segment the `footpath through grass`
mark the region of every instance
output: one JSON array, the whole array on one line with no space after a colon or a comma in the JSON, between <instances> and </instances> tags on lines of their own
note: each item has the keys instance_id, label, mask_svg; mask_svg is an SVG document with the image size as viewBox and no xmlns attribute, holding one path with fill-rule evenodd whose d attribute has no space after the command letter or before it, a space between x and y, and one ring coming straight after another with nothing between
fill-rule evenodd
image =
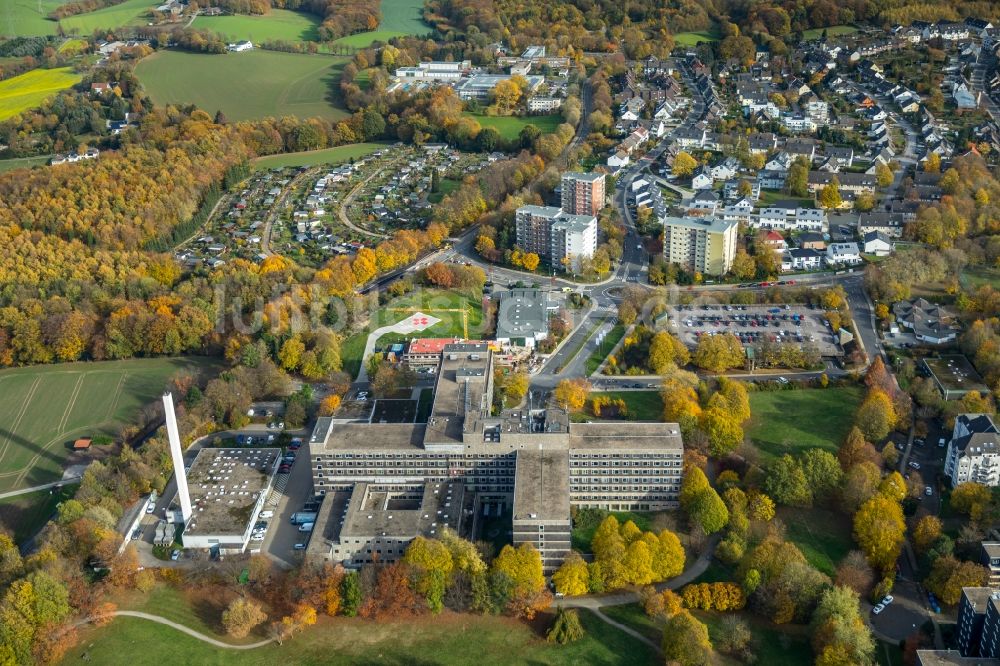
<instances>
[{"instance_id":1,"label":"footpath through grass","mask_svg":"<svg viewBox=\"0 0 1000 666\"><path fill-rule=\"evenodd\" d=\"M102 628L81 628L79 642L61 663L66 664L120 664L124 654L131 666L161 666L167 653L170 664L227 665L237 660L243 666L270 666L275 663L314 665L406 664L504 666L511 664L533 664L539 666L575 666L581 663L608 666L644 666L656 663L655 655L649 646L597 619L590 611L579 610L586 635L581 640L565 646L549 643L528 625L506 618L445 613L439 616L419 618L413 621L378 623L370 620L340 618L333 620L325 618L281 646L275 644L239 652L214 647L169 627L136 618L123 617ZM544 614L533 626L548 626L552 614Z\"/></svg>"},{"instance_id":2,"label":"footpath through grass","mask_svg":"<svg viewBox=\"0 0 1000 666\"><path fill-rule=\"evenodd\" d=\"M175 51L161 51L142 60L136 67L136 74L155 103L159 105L191 103L212 115L220 109L231 121L293 115L302 118L317 116L333 121L346 117L347 111L330 102L348 58L325 55L295 54L255 49L245 53L203 54Z\"/></svg>"},{"instance_id":3,"label":"footpath through grass","mask_svg":"<svg viewBox=\"0 0 1000 666\"><path fill-rule=\"evenodd\" d=\"M854 422L854 415L862 396L861 386L849 386L823 389L800 389L750 392L751 421L747 431L765 459L773 459L785 453L795 454L810 448L821 448L835 454Z\"/></svg>"},{"instance_id":4,"label":"footpath through grass","mask_svg":"<svg viewBox=\"0 0 1000 666\"><path fill-rule=\"evenodd\" d=\"M386 144L372 143L356 143L318 150L279 154L259 158L254 161L254 168L261 169L307 166L313 166L321 164L339 164L364 157L379 149L384 148Z\"/></svg>"},{"instance_id":5,"label":"footpath through grass","mask_svg":"<svg viewBox=\"0 0 1000 666\"><path fill-rule=\"evenodd\" d=\"M0 82L0 120L4 120L25 111L39 106L42 102L60 91L71 87L81 80L81 76L68 67L52 69L36 69Z\"/></svg>"}]
</instances>

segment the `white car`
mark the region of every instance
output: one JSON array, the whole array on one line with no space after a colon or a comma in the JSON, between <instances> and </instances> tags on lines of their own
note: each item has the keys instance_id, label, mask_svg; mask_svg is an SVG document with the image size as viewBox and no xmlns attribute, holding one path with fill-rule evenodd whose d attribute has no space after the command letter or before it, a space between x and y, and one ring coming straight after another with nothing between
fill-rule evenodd
<instances>
[{"instance_id":1,"label":"white car","mask_svg":"<svg viewBox=\"0 0 1000 666\"><path fill-rule=\"evenodd\" d=\"M921 468L920 463L919 463L915 461L909 461L908 465L912 468L918 470Z\"/></svg>"},{"instance_id":2,"label":"white car","mask_svg":"<svg viewBox=\"0 0 1000 666\"><path fill-rule=\"evenodd\" d=\"M932 496L933 494L933 490L931 486L926 486L924 491L926 496Z\"/></svg>"},{"instance_id":3,"label":"white car","mask_svg":"<svg viewBox=\"0 0 1000 666\"><path fill-rule=\"evenodd\" d=\"M264 519L268 519L273 517L274 513L273 511L269 510L265 511L263 511L259 514L259 518Z\"/></svg>"},{"instance_id":4,"label":"white car","mask_svg":"<svg viewBox=\"0 0 1000 666\"><path fill-rule=\"evenodd\" d=\"M879 615L885 608L885 606L881 603L877 605L872 609L873 614Z\"/></svg>"},{"instance_id":5,"label":"white car","mask_svg":"<svg viewBox=\"0 0 1000 666\"><path fill-rule=\"evenodd\" d=\"M265 538L265 534L253 534L250 539L252 541L263 541Z\"/></svg>"},{"instance_id":6,"label":"white car","mask_svg":"<svg viewBox=\"0 0 1000 666\"><path fill-rule=\"evenodd\" d=\"M893 596L891 595L886 595L882 600L880 605L885 606L887 606L891 604L894 600Z\"/></svg>"}]
</instances>

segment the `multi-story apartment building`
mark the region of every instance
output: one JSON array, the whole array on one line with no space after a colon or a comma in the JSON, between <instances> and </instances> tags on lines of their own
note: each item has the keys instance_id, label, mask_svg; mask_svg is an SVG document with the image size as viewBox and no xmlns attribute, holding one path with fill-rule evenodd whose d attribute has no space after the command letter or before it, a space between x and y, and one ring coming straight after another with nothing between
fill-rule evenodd
<instances>
[{"instance_id":1,"label":"multi-story apartment building","mask_svg":"<svg viewBox=\"0 0 1000 666\"><path fill-rule=\"evenodd\" d=\"M988 586L995 589L1000 589L1000 542L996 541L982 541L981 548L980 563L988 568L990 572L988 582Z\"/></svg>"},{"instance_id":2,"label":"multi-story apartment building","mask_svg":"<svg viewBox=\"0 0 1000 666\"><path fill-rule=\"evenodd\" d=\"M561 182L561 207L564 212L574 215L585 215L596 216L605 204L605 173L590 173L568 172L562 175Z\"/></svg>"},{"instance_id":3,"label":"multi-story apartment building","mask_svg":"<svg viewBox=\"0 0 1000 666\"><path fill-rule=\"evenodd\" d=\"M680 265L686 270L716 276L724 275L731 267L736 252L738 223L734 220L668 217L661 218L664 228L664 253L666 261Z\"/></svg>"},{"instance_id":4,"label":"multi-story apartment building","mask_svg":"<svg viewBox=\"0 0 1000 666\"><path fill-rule=\"evenodd\" d=\"M945 474L951 477L953 488L965 482L972 481L991 487L1000 486L1000 435L992 419L987 414L963 414L956 417L953 433L948 446L945 464Z\"/></svg>"},{"instance_id":5,"label":"multi-story apartment building","mask_svg":"<svg viewBox=\"0 0 1000 666\"><path fill-rule=\"evenodd\" d=\"M554 570L569 550L570 506L626 510L659 510L677 507L682 474L683 444L677 423L570 423L565 410L530 407L492 416L493 371L491 351L485 343L446 345L438 370L433 403L427 423L385 423L327 418L318 420L309 444L315 491L325 495L308 554L357 566L373 561L390 562L399 558L415 535L434 536L446 525L464 534L480 516L511 510L515 543L532 542L541 551L546 572Z\"/></svg>"},{"instance_id":6,"label":"multi-story apartment building","mask_svg":"<svg viewBox=\"0 0 1000 666\"><path fill-rule=\"evenodd\" d=\"M962 591L962 595L959 607L956 633L959 650L963 657L979 657L993 659L1000 657L1000 593L989 587L965 587Z\"/></svg>"},{"instance_id":7,"label":"multi-story apartment building","mask_svg":"<svg viewBox=\"0 0 1000 666\"><path fill-rule=\"evenodd\" d=\"M597 219L592 215L578 215L566 213L562 209L548 206L522 206L515 212L516 236L516 243L523 251L535 253L549 260L550 264L554 266L578 269L581 258L592 257L597 248Z\"/></svg>"}]
</instances>

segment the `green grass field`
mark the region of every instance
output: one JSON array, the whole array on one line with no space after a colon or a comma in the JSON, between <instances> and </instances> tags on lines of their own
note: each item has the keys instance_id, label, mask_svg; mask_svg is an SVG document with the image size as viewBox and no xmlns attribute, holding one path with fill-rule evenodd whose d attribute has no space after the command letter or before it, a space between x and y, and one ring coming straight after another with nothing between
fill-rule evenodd
<instances>
[{"instance_id":1,"label":"green grass field","mask_svg":"<svg viewBox=\"0 0 1000 666\"><path fill-rule=\"evenodd\" d=\"M821 448L835 454L853 424L854 414L862 396L861 387L851 386L825 389L807 389L753 392L749 394L752 418L747 431L765 459L771 459L786 453L797 453L809 448Z\"/></svg>"},{"instance_id":2,"label":"green grass field","mask_svg":"<svg viewBox=\"0 0 1000 666\"><path fill-rule=\"evenodd\" d=\"M675 45L690 47L696 46L700 42L713 42L721 40L721 34L717 26L714 26L708 30L684 32L674 35Z\"/></svg>"},{"instance_id":3,"label":"green grass field","mask_svg":"<svg viewBox=\"0 0 1000 666\"><path fill-rule=\"evenodd\" d=\"M482 298L457 291L425 288L403 296L381 306L372 314L369 326L352 334L344 340L341 350L344 368L353 377L357 376L369 333L383 326L390 325L404 319L417 310L442 320L423 331L402 335L395 333L388 333L380 337L377 346L419 338L454 337L477 339L482 335Z\"/></svg>"},{"instance_id":4,"label":"green grass field","mask_svg":"<svg viewBox=\"0 0 1000 666\"><path fill-rule=\"evenodd\" d=\"M0 528L8 530L13 534L14 542L20 544L29 538L42 528L56 510L58 504L65 500L73 497L80 484L69 484L60 488L46 489L0 500Z\"/></svg>"},{"instance_id":5,"label":"green grass field","mask_svg":"<svg viewBox=\"0 0 1000 666\"><path fill-rule=\"evenodd\" d=\"M1000 289L1000 270L977 266L969 267L962 271L961 278L962 282L967 286L976 289L984 285L989 285L995 289Z\"/></svg>"},{"instance_id":6,"label":"green grass field","mask_svg":"<svg viewBox=\"0 0 1000 666\"><path fill-rule=\"evenodd\" d=\"M371 143L357 143L319 150L274 155L258 158L254 163L254 168L263 169L304 166L312 166L322 164L338 164L363 157L383 147L385 144Z\"/></svg>"},{"instance_id":7,"label":"green grass field","mask_svg":"<svg viewBox=\"0 0 1000 666\"><path fill-rule=\"evenodd\" d=\"M447 666L475 663L481 666L524 664L557 666L583 664L606 666L643 666L657 662L651 648L598 619L589 611L581 610L580 615L586 634L581 640L565 646L549 643L529 626L506 618L449 614L407 622L378 623L361 619L320 620L318 625L306 630L281 646L275 644L239 652L238 661L244 666L269 666L275 662L308 665L412 664ZM123 617L104 627L81 628L79 644L69 651L62 664L92 664L119 663L123 654L133 666L160 666L165 653L170 655L170 663L197 664L201 666L232 664L235 657L233 651L214 647L171 628L140 619Z\"/></svg>"},{"instance_id":8,"label":"green grass field","mask_svg":"<svg viewBox=\"0 0 1000 666\"><path fill-rule=\"evenodd\" d=\"M850 518L838 512L821 508L791 508L781 507L777 513L786 526L787 539L798 547L813 566L827 575L834 576L836 567L852 548L853 544Z\"/></svg>"},{"instance_id":9,"label":"green grass field","mask_svg":"<svg viewBox=\"0 0 1000 666\"><path fill-rule=\"evenodd\" d=\"M0 120L4 120L25 111L36 107L48 98L62 90L69 88L80 81L81 77L69 67L52 69L36 69L0 82Z\"/></svg>"},{"instance_id":10,"label":"green grass field","mask_svg":"<svg viewBox=\"0 0 1000 666\"><path fill-rule=\"evenodd\" d=\"M591 544L594 534L600 523L608 515L614 515L621 525L630 520L643 531L650 531L654 516L658 514L654 512L611 512L603 511L599 514L586 514L590 517L596 517L597 520L584 522L579 519L585 514L578 514L578 518L573 527L571 535L571 543L574 550L585 553L591 553Z\"/></svg>"},{"instance_id":11,"label":"green grass field","mask_svg":"<svg viewBox=\"0 0 1000 666\"><path fill-rule=\"evenodd\" d=\"M47 14L64 3L62 0L11 0L3 0L0 4L0 34L8 37L25 36L43 36L56 34L57 23L46 18Z\"/></svg>"},{"instance_id":12,"label":"green grass field","mask_svg":"<svg viewBox=\"0 0 1000 666\"><path fill-rule=\"evenodd\" d=\"M225 37L227 41L250 40L254 42L277 40L296 42L318 40L317 28L320 22L318 17L306 13L273 8L267 15L259 16L244 15L200 16L194 20L192 27L217 33Z\"/></svg>"},{"instance_id":13,"label":"green grass field","mask_svg":"<svg viewBox=\"0 0 1000 666\"><path fill-rule=\"evenodd\" d=\"M658 390L633 390L629 391L607 391L591 392L587 400L605 395L614 400L623 399L628 409L628 413L624 420L647 421L662 421L663 403ZM596 418L588 411L573 414L573 420L592 420Z\"/></svg>"},{"instance_id":14,"label":"green grass field","mask_svg":"<svg viewBox=\"0 0 1000 666\"><path fill-rule=\"evenodd\" d=\"M828 37L832 37L853 34L859 31L856 27L849 25L839 25L826 28L820 28L810 29L803 32L803 40L807 41L821 38L824 29L827 33Z\"/></svg>"},{"instance_id":15,"label":"green grass field","mask_svg":"<svg viewBox=\"0 0 1000 666\"><path fill-rule=\"evenodd\" d=\"M332 120L343 118L348 114L331 101L340 78L340 70L348 59L322 55L309 55L257 50L248 52L219 55L199 54L176 51L162 51L142 60L136 67L136 73L155 103L162 105L174 103L192 103L211 114L221 109L230 121L292 115L304 118L319 116Z\"/></svg>"},{"instance_id":16,"label":"green grass field","mask_svg":"<svg viewBox=\"0 0 1000 666\"><path fill-rule=\"evenodd\" d=\"M73 439L96 434L116 435L120 426L133 420L139 408L158 397L171 377L182 370L197 370L215 367L211 359L183 358L164 358L92 363L79 363L9 369L0 372L0 394L5 397L0 403L0 492L39 485L59 479Z\"/></svg>"},{"instance_id":17,"label":"green grass field","mask_svg":"<svg viewBox=\"0 0 1000 666\"><path fill-rule=\"evenodd\" d=\"M388 42L391 38L409 35L425 35L431 32L431 27L422 21L423 0L382 0L381 4L382 20L378 30L350 35L336 40L336 44L358 48L366 48L375 41Z\"/></svg>"},{"instance_id":18,"label":"green grass field","mask_svg":"<svg viewBox=\"0 0 1000 666\"><path fill-rule=\"evenodd\" d=\"M608 333L602 343L587 359L585 370L588 376L596 372L607 356L624 336L627 327L620 323L614 326Z\"/></svg>"},{"instance_id":19,"label":"green grass field","mask_svg":"<svg viewBox=\"0 0 1000 666\"><path fill-rule=\"evenodd\" d=\"M47 164L51 156L46 155L45 156L18 158L0 160L0 174L14 169L25 168Z\"/></svg>"},{"instance_id":20,"label":"green grass field","mask_svg":"<svg viewBox=\"0 0 1000 666\"><path fill-rule=\"evenodd\" d=\"M738 613L749 625L753 638L753 651L757 657L757 663L779 666L796 666L813 663L814 655L807 636L806 627L799 625L785 625L777 626L746 611ZM707 625L712 642L717 642L720 632L722 619L729 614L719 612L698 610L693 612L697 618ZM730 659L725 664L740 664L738 660Z\"/></svg>"},{"instance_id":21,"label":"green grass field","mask_svg":"<svg viewBox=\"0 0 1000 666\"><path fill-rule=\"evenodd\" d=\"M475 119L483 128L491 127L497 130L503 138L509 140L517 138L522 128L530 124L536 126L543 134L554 132L562 122L562 116L557 114L520 117L516 116L488 116L481 114L466 112L462 115Z\"/></svg>"},{"instance_id":22,"label":"green grass field","mask_svg":"<svg viewBox=\"0 0 1000 666\"><path fill-rule=\"evenodd\" d=\"M154 0L127 0L123 3L94 11L65 18L59 22L64 31L69 34L89 35L98 30L109 30L130 25L145 25L148 13L161 3Z\"/></svg>"}]
</instances>

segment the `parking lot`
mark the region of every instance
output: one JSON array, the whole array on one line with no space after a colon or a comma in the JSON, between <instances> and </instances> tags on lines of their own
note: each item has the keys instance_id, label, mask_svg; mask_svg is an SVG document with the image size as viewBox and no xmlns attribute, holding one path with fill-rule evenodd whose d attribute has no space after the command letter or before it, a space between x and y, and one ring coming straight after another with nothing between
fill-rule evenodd
<instances>
[{"instance_id":1,"label":"parking lot","mask_svg":"<svg viewBox=\"0 0 1000 666\"><path fill-rule=\"evenodd\" d=\"M836 340L821 310L802 305L678 305L668 309L669 329L690 347L696 346L699 338L704 335L731 333L739 338L744 345L753 345L768 342L778 344L809 344L815 346L823 357L842 356L843 352Z\"/></svg>"}]
</instances>

